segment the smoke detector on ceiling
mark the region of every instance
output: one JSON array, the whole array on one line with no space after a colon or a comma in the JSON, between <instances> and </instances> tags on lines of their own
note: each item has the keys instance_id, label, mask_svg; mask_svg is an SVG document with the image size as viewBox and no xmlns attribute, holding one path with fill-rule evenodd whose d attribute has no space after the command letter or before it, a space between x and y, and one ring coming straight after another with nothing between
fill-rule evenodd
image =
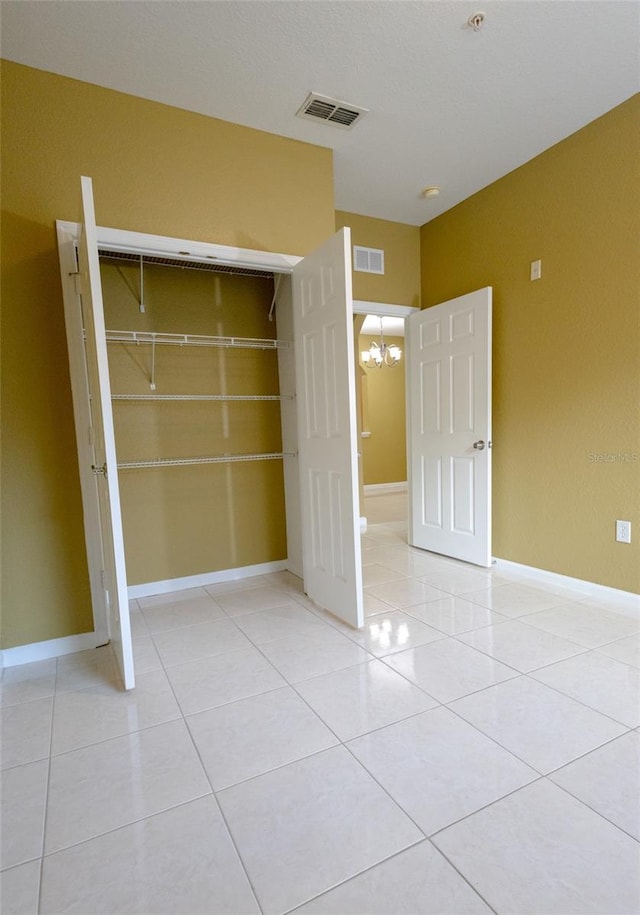
<instances>
[{"instance_id":1,"label":"smoke detector on ceiling","mask_svg":"<svg viewBox=\"0 0 640 915\"><path fill-rule=\"evenodd\" d=\"M478 12L471 15L468 19L466 25L474 31L479 32L483 26L485 21L486 15L484 12Z\"/></svg>"},{"instance_id":2,"label":"smoke detector on ceiling","mask_svg":"<svg viewBox=\"0 0 640 915\"><path fill-rule=\"evenodd\" d=\"M323 121L344 129L350 129L369 110L349 103L311 92L307 97L300 109L296 112L296 116L307 119Z\"/></svg>"}]
</instances>

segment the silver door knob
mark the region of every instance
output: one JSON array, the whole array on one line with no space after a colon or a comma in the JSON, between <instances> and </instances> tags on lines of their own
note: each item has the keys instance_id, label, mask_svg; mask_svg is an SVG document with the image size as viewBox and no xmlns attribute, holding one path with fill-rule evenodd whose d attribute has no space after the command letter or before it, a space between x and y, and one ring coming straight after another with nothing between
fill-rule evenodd
<instances>
[{"instance_id":1,"label":"silver door knob","mask_svg":"<svg viewBox=\"0 0 640 915\"><path fill-rule=\"evenodd\" d=\"M475 442L474 441L473 448L476 450L482 451L485 447L485 443L483 440L479 440Z\"/></svg>"}]
</instances>

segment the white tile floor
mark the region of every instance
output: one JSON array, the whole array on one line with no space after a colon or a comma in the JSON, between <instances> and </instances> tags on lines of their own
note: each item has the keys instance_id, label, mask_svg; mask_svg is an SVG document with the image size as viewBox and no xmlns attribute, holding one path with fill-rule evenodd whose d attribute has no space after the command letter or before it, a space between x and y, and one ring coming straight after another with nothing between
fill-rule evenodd
<instances>
[{"instance_id":1,"label":"white tile floor","mask_svg":"<svg viewBox=\"0 0 640 915\"><path fill-rule=\"evenodd\" d=\"M640 616L573 594L411 550L405 545L398 496L368 499L369 530L363 540L367 614L365 630L355 633L312 605L287 573L131 602L138 687L126 695L118 689L109 648L5 670L0 691L2 726L2 844L1 907L3 915L42 913L216 915L301 913L320 915L454 915L495 912L501 915L636 915L640 910Z\"/></svg>"}]
</instances>

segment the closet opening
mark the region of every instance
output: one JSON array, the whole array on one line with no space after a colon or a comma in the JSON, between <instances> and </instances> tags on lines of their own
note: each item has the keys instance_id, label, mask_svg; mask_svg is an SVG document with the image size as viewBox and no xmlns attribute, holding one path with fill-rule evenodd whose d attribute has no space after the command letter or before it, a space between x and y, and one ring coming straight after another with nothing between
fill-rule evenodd
<instances>
[{"instance_id":1,"label":"closet opening","mask_svg":"<svg viewBox=\"0 0 640 915\"><path fill-rule=\"evenodd\" d=\"M287 388L287 357L292 358L292 335L285 319L285 337L280 332L275 292L291 281L272 272L244 267L101 249L99 253L129 596L142 596L223 573L284 568L288 553L284 463L295 458L295 449L287 451L283 444L283 426L287 432L295 391Z\"/></svg>"},{"instance_id":2,"label":"closet opening","mask_svg":"<svg viewBox=\"0 0 640 915\"><path fill-rule=\"evenodd\" d=\"M363 624L362 575L358 517L356 416L349 229L341 229L305 258L97 226L91 178L81 177L83 223L56 221L73 401L96 645L111 640L126 690L135 685L128 600L285 570L303 578L307 597L356 629ZM231 270L202 269L201 265L251 269Z\"/></svg>"}]
</instances>

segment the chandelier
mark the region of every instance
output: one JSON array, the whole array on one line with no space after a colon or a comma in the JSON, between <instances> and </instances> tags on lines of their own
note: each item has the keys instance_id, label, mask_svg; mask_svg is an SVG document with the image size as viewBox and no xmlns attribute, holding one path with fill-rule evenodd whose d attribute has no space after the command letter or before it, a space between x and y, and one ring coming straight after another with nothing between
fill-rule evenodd
<instances>
[{"instance_id":1,"label":"chandelier","mask_svg":"<svg viewBox=\"0 0 640 915\"><path fill-rule=\"evenodd\" d=\"M381 368L384 364L389 367L394 367L400 362L402 354L401 350L396 344L388 345L384 342L383 327L383 319L380 317L380 342L373 341L368 350L361 352L361 360L365 366L369 366Z\"/></svg>"}]
</instances>

